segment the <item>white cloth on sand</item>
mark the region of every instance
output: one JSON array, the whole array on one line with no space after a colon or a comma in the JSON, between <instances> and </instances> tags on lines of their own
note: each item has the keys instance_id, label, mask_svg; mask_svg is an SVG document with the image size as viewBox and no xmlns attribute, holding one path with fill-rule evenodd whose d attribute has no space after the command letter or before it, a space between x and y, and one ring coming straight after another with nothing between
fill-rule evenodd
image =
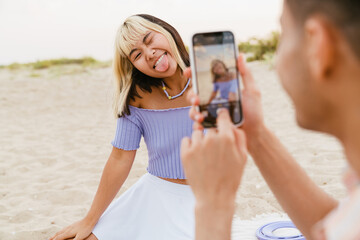
<instances>
[{"instance_id":1,"label":"white cloth on sand","mask_svg":"<svg viewBox=\"0 0 360 240\"><path fill-rule=\"evenodd\" d=\"M178 240L193 240L195 233L195 218L194 214L195 198L189 186L169 182L147 173L117 199L112 202L102 216L93 230L93 234L100 240ZM288 220L285 214L264 214L256 217L251 220L242 220L238 217L234 217L232 228L232 240L251 240L256 239L255 233L258 228L265 224L273 221Z\"/></svg>"}]
</instances>

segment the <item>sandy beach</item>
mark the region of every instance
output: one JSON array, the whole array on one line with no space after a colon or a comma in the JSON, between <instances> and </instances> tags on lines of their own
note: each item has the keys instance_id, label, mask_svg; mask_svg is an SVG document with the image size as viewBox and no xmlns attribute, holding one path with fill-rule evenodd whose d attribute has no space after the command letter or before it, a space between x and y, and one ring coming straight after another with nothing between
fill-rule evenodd
<instances>
[{"instance_id":1,"label":"sandy beach","mask_svg":"<svg viewBox=\"0 0 360 240\"><path fill-rule=\"evenodd\" d=\"M18 70L0 69L0 221L0 240L33 240L46 239L62 228L82 218L89 208L97 188L103 168L112 148L110 143L114 135L117 120L112 116L112 68L94 68L69 65L42 70ZM274 71L266 63L254 62L249 65L263 94L263 105L266 122L318 185L337 199L343 198L346 192L341 183L341 176L344 166L344 157L342 149L337 140L328 136L302 130L296 125L293 106L281 86ZM236 213L241 219L250 220L263 213L282 213L282 209L277 202L251 159L249 159L238 195ZM146 172L147 160L146 146L142 140L141 146L137 153L134 165L127 180L118 195L122 193L133 184Z\"/></svg>"}]
</instances>

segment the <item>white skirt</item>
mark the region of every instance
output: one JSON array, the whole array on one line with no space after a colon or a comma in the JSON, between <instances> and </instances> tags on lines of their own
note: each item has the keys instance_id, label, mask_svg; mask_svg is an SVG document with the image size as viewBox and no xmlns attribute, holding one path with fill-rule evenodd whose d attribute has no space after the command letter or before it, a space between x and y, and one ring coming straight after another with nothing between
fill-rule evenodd
<instances>
[{"instance_id":1,"label":"white skirt","mask_svg":"<svg viewBox=\"0 0 360 240\"><path fill-rule=\"evenodd\" d=\"M190 186L169 182L154 176L146 172L130 189L125 192L117 199L111 203L101 217L93 230L93 234L100 240L175 240L193 240L195 233L195 217L194 213L195 199Z\"/></svg>"}]
</instances>

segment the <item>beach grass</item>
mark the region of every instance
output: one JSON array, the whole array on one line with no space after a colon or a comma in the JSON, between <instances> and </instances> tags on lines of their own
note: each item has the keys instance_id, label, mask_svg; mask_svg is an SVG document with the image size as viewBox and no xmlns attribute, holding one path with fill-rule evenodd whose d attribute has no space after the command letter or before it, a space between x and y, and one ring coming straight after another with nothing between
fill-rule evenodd
<instances>
[{"instance_id":1,"label":"beach grass","mask_svg":"<svg viewBox=\"0 0 360 240\"><path fill-rule=\"evenodd\" d=\"M248 62L257 61L262 61L271 62L275 55L279 41L280 33L275 31L274 31L266 38L262 39L256 38L252 38L247 41L243 42L240 42L238 45L239 52L240 52L248 54L247 60Z\"/></svg>"},{"instance_id":2,"label":"beach grass","mask_svg":"<svg viewBox=\"0 0 360 240\"><path fill-rule=\"evenodd\" d=\"M42 75L38 73L34 72L30 73L29 77L36 78L42 77Z\"/></svg>"},{"instance_id":3,"label":"beach grass","mask_svg":"<svg viewBox=\"0 0 360 240\"><path fill-rule=\"evenodd\" d=\"M46 69L54 67L70 65L74 65L84 67L89 67L100 68L107 67L111 66L111 61L100 61L95 59L91 57L85 57L81 58L60 58L56 59L40 60L35 62L25 63L18 63L16 62L8 65L4 65L0 66L0 68L5 68L11 70L26 69L30 69L37 70Z\"/></svg>"}]
</instances>

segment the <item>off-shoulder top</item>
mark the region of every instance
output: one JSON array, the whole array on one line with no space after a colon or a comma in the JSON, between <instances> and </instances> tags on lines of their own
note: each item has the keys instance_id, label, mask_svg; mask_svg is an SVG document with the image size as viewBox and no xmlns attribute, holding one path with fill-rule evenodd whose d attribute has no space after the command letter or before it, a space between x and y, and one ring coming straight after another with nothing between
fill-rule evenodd
<instances>
[{"instance_id":1,"label":"off-shoulder top","mask_svg":"<svg viewBox=\"0 0 360 240\"><path fill-rule=\"evenodd\" d=\"M193 123L188 114L190 107L185 107L159 110L145 109L129 106L130 110L130 115L125 115L117 120L117 125L115 137L112 143L114 147L125 150L137 150L142 136L143 136L148 150L148 164L147 171L151 174L160 177L178 179L185 179L185 175L183 169L180 157L180 147L182 138L186 136L190 137L192 133L192 127Z\"/></svg>"}]
</instances>

